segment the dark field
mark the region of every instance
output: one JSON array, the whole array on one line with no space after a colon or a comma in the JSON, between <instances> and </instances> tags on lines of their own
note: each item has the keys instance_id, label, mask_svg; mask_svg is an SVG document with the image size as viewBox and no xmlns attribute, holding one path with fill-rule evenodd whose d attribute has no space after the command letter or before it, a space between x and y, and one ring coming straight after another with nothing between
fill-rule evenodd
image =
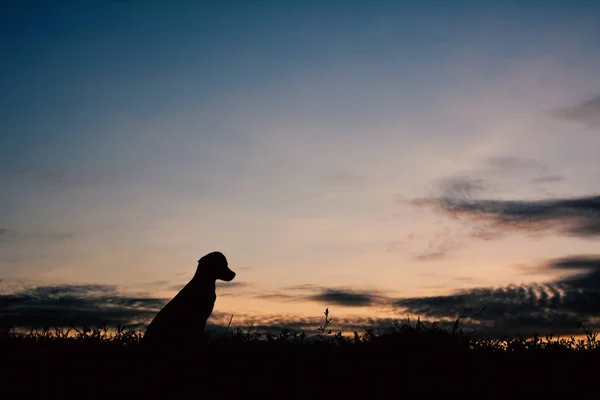
<instances>
[{"instance_id":1,"label":"dark field","mask_svg":"<svg viewBox=\"0 0 600 400\"><path fill-rule=\"evenodd\" d=\"M598 332L588 332L582 325L583 338L544 338L480 339L463 333L457 323L451 331L417 322L398 325L386 332L370 330L345 334L328 330L326 322L320 326L317 335L308 336L287 330L274 334L231 329L212 338L201 348L176 351L152 352L145 350L141 342L143 332L124 327L47 328L20 335L4 329L0 341L0 353L2 357L4 390L14 385L22 389L22 380L39 383L25 390L41 390L41 394L82 391L93 397L101 393L113 397L156 397L159 392L171 397L178 393L187 398L204 398L208 395L224 397L296 398L342 396L351 398L412 396L432 399L433 393L450 394L456 390L482 391L481 396L495 398L523 398L544 395L572 397L577 392L585 393L596 380L586 375L595 374L600 356L600 343L597 339Z\"/></svg>"}]
</instances>

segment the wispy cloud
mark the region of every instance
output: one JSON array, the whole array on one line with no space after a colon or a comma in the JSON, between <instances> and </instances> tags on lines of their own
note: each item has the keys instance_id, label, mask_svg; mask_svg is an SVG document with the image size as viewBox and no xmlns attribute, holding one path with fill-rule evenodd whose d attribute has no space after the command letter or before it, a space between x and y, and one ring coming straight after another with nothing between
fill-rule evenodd
<instances>
[{"instance_id":1,"label":"wispy cloud","mask_svg":"<svg viewBox=\"0 0 600 400\"><path fill-rule=\"evenodd\" d=\"M536 161L529 158L513 156L498 156L494 157L490 157L487 161L490 167L497 170L508 172L512 172L522 170L529 170L541 172L545 172L547 169L545 166Z\"/></svg>"},{"instance_id":2,"label":"wispy cloud","mask_svg":"<svg viewBox=\"0 0 600 400\"><path fill-rule=\"evenodd\" d=\"M0 296L2 311L6 306L8 313L3 316L8 323L17 328L26 329L49 327L74 327L105 325L111 327L123 325L142 330L166 303L169 299L153 298L123 294L118 291L116 286L87 284L89 285L60 285L25 288ZM307 318L290 315L271 316L242 314L236 314L232 326L247 329L250 325L262 332L277 332L285 328L308 333L314 333L323 319L319 316ZM389 320L368 318L349 318L341 316L336 318L334 328L346 330L350 329L361 330L383 323L391 324ZM371 297L355 293L329 290L322 293L331 304L341 305L338 303L364 306ZM216 311L210 317L206 330L214 332L223 332L232 314Z\"/></svg>"},{"instance_id":3,"label":"wispy cloud","mask_svg":"<svg viewBox=\"0 0 600 400\"><path fill-rule=\"evenodd\" d=\"M464 240L460 239L459 236L447 229L445 229L440 232L432 236L428 243L428 247L414 254L413 259L417 261L433 261L442 259L450 256L450 253L463 245Z\"/></svg>"},{"instance_id":4,"label":"wispy cloud","mask_svg":"<svg viewBox=\"0 0 600 400\"><path fill-rule=\"evenodd\" d=\"M25 288L9 294L2 295L1 299L8 312L5 318L12 325L23 328L40 328L46 326L93 326L105 324L109 326L126 325L136 328L145 326L151 319L166 303L167 299L152 298L126 295L119 293L114 285L82 285L39 286L32 288Z\"/></svg>"},{"instance_id":5,"label":"wispy cloud","mask_svg":"<svg viewBox=\"0 0 600 400\"><path fill-rule=\"evenodd\" d=\"M466 175L464 176L456 176L443 178L437 181L438 189L447 196L457 197L462 198L467 197L471 197L485 190L486 188L486 183L484 179L480 178L474 178Z\"/></svg>"},{"instance_id":6,"label":"wispy cloud","mask_svg":"<svg viewBox=\"0 0 600 400\"><path fill-rule=\"evenodd\" d=\"M441 211L447 215L457 218L466 218L481 229L494 232L527 231L543 231L589 238L594 238L600 236L600 196L590 196L534 201L473 199L461 197L446 196L441 198L418 199L412 201L413 205L432 207Z\"/></svg>"},{"instance_id":7,"label":"wispy cloud","mask_svg":"<svg viewBox=\"0 0 600 400\"><path fill-rule=\"evenodd\" d=\"M458 315L472 314L486 307L484 312L470 319L462 321L461 326L487 336L515 335L517 332L526 335L537 333L576 334L581 321L594 329L600 324L600 256L580 255L550 260L537 268L542 271L558 271L570 274L548 283L470 289L443 296L400 298L389 297L373 290L325 287L307 284L284 289L280 292L264 293L256 296L267 300L286 301L312 301L334 310L340 307L384 307L388 310L395 308L399 313L420 316L423 322L439 322L441 327L450 327ZM106 325L111 326L124 325L142 329L169 300L124 294L114 285L65 285L19 288L1 297L2 305L8 308L7 318L12 325L22 328L57 326ZM277 332L284 328L314 333L322 321L322 316L304 317L293 315L254 315L235 313L233 327L247 329L250 325L262 332ZM347 331L391 327L392 321L386 318L349 317L340 312L331 328ZM222 333L232 314L215 311L209 320L209 330ZM161 286L165 282L155 282Z\"/></svg>"},{"instance_id":8,"label":"wispy cloud","mask_svg":"<svg viewBox=\"0 0 600 400\"><path fill-rule=\"evenodd\" d=\"M600 96L597 96L578 104L571 106L554 109L549 111L550 114L554 116L568 121L572 121L590 126L596 126L600 125Z\"/></svg>"},{"instance_id":9,"label":"wispy cloud","mask_svg":"<svg viewBox=\"0 0 600 400\"><path fill-rule=\"evenodd\" d=\"M485 305L485 311L473 318L471 322L480 332L497 335L501 334L514 335L518 332L527 335L537 333L572 334L578 330L579 323L587 323L594 328L600 327L600 256L575 256L548 261L542 269L563 270L580 270L576 274L544 284L514 285L498 288L479 288L459 291L451 295L399 299L394 302L395 306L427 318L449 318L479 312Z\"/></svg>"},{"instance_id":10,"label":"wispy cloud","mask_svg":"<svg viewBox=\"0 0 600 400\"><path fill-rule=\"evenodd\" d=\"M253 298L264 300L282 301L285 302L287 301L292 302L297 301L299 300L298 296L293 295L284 293L274 292L270 292L268 293L262 293L254 295Z\"/></svg>"},{"instance_id":11,"label":"wispy cloud","mask_svg":"<svg viewBox=\"0 0 600 400\"><path fill-rule=\"evenodd\" d=\"M67 186L70 182L68 174L63 169L43 169L31 167L21 168L13 172L15 177L31 182L49 184L47 185L63 188Z\"/></svg>"},{"instance_id":12,"label":"wispy cloud","mask_svg":"<svg viewBox=\"0 0 600 400\"><path fill-rule=\"evenodd\" d=\"M53 233L31 232L24 232L7 228L0 228L0 245L14 243L20 241L41 241L53 243L54 242L61 242L72 238L76 235L72 233Z\"/></svg>"},{"instance_id":13,"label":"wispy cloud","mask_svg":"<svg viewBox=\"0 0 600 400\"><path fill-rule=\"evenodd\" d=\"M216 287L225 289L236 288L248 287L250 283L244 282L235 282L233 281L229 282L221 281L217 281L216 283Z\"/></svg>"},{"instance_id":14,"label":"wispy cloud","mask_svg":"<svg viewBox=\"0 0 600 400\"><path fill-rule=\"evenodd\" d=\"M335 305L346 307L364 307L380 305L386 303L386 297L378 292L361 289L343 288L332 288L309 284L297 285L284 288L280 291L276 291L265 293L258 293L252 297L265 300L274 300L290 302L316 302L326 306Z\"/></svg>"},{"instance_id":15,"label":"wispy cloud","mask_svg":"<svg viewBox=\"0 0 600 400\"><path fill-rule=\"evenodd\" d=\"M495 189L495 184L502 180L518 178L524 183L528 182L533 184L552 183L566 180L563 176L559 174L551 172L547 166L533 159L527 157L508 155L503 155L499 156L494 156L483 160L483 164L478 167L465 171L461 175L449 176L443 177L435 182L435 191L443 193L444 196L451 197L470 197L477 196Z\"/></svg>"},{"instance_id":16,"label":"wispy cloud","mask_svg":"<svg viewBox=\"0 0 600 400\"><path fill-rule=\"evenodd\" d=\"M555 174L550 174L548 175L543 175L536 177L531 180L532 183L537 184L544 184L551 183L560 182L565 180L565 177L561 175Z\"/></svg>"},{"instance_id":17,"label":"wispy cloud","mask_svg":"<svg viewBox=\"0 0 600 400\"><path fill-rule=\"evenodd\" d=\"M359 307L370 306L376 303L378 297L371 294L345 290L325 289L318 293L308 297L309 299L324 304L340 305L344 306Z\"/></svg>"}]
</instances>

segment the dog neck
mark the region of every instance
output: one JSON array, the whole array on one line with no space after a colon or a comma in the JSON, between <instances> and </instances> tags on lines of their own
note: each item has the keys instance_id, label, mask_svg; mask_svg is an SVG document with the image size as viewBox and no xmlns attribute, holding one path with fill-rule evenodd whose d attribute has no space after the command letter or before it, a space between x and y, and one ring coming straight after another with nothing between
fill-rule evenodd
<instances>
[{"instance_id":1,"label":"dog neck","mask_svg":"<svg viewBox=\"0 0 600 400\"><path fill-rule=\"evenodd\" d=\"M198 270L192 279L192 280L196 285L204 287L209 287L214 289L216 286L216 279L205 276L199 271Z\"/></svg>"}]
</instances>

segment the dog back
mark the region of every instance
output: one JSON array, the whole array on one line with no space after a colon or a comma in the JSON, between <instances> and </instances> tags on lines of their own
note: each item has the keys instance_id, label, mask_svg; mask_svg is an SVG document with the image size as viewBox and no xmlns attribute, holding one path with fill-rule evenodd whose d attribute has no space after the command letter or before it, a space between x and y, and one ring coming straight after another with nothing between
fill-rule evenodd
<instances>
[{"instance_id":1,"label":"dog back","mask_svg":"<svg viewBox=\"0 0 600 400\"><path fill-rule=\"evenodd\" d=\"M144 338L144 342L160 342L165 343L172 342L191 342L203 339L206 322L213 311L216 298L215 285L210 282L192 280L168 303L159 312L148 326Z\"/></svg>"}]
</instances>

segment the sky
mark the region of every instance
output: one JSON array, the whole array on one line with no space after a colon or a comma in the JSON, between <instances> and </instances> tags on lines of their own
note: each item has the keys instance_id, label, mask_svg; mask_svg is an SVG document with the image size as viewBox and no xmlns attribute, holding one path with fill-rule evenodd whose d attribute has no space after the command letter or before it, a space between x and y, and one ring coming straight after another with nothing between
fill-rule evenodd
<instances>
[{"instance_id":1,"label":"sky","mask_svg":"<svg viewBox=\"0 0 600 400\"><path fill-rule=\"evenodd\" d=\"M464 327L484 334L581 333L580 323L600 329L600 29L600 4L595 1L203 1L121 1L3 1L0 10L0 291L14 321L23 326L77 321L119 323L141 327L193 277L199 257L216 250L224 253L237 276L231 283L218 282L217 301L210 322L217 328L232 319L232 326L317 328L327 307L335 329L351 330L409 318L443 322L485 311L464 321Z\"/></svg>"}]
</instances>

